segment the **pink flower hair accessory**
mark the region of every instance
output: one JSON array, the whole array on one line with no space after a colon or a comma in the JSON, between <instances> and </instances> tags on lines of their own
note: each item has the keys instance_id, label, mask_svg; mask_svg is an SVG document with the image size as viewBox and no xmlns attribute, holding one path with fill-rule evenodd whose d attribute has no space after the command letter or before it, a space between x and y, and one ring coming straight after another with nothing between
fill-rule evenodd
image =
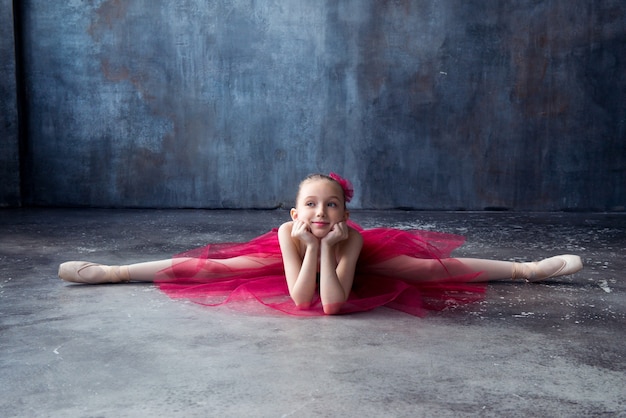
<instances>
[{"instance_id":1,"label":"pink flower hair accessory","mask_svg":"<svg viewBox=\"0 0 626 418\"><path fill-rule=\"evenodd\" d=\"M346 203L350 202L354 194L354 190L352 185L351 182L346 179L335 173L331 172L329 175L329 177L338 182L341 186L343 190Z\"/></svg>"}]
</instances>

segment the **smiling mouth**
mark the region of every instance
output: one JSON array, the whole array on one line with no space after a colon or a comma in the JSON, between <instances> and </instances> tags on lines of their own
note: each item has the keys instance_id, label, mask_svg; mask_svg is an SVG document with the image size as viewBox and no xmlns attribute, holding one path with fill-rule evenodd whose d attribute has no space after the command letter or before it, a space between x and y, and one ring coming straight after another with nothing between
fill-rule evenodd
<instances>
[{"instance_id":1,"label":"smiling mouth","mask_svg":"<svg viewBox=\"0 0 626 418\"><path fill-rule=\"evenodd\" d=\"M325 226L330 224L326 222L325 222L312 222L313 225L320 226Z\"/></svg>"}]
</instances>

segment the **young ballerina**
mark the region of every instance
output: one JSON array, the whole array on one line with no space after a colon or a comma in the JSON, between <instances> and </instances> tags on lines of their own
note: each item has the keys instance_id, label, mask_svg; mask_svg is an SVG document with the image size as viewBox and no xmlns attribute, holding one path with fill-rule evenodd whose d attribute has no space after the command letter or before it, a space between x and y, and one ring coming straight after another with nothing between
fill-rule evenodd
<instances>
[{"instance_id":1,"label":"young ballerina","mask_svg":"<svg viewBox=\"0 0 626 418\"><path fill-rule=\"evenodd\" d=\"M59 276L69 282L94 284L139 281L155 282L165 293L174 298L185 298L204 305L220 305L230 301L254 299L276 310L295 315L339 314L369 310L379 306L385 306L420 316L427 310L440 310L451 304L472 302L479 299L484 290L483 282L506 279L521 279L532 282L577 272L583 267L580 257L573 255L562 255L536 262L524 263L468 258L451 258L450 253L465 241L462 236L428 231L405 231L389 228L363 229L349 221L349 212L346 206L354 193L348 181L331 172L331 175L311 174L301 182L296 199L296 206L290 210L291 219L278 228L248 242L210 245L178 255L171 259L120 266L109 266L79 261L66 262L60 265Z\"/></svg>"}]
</instances>

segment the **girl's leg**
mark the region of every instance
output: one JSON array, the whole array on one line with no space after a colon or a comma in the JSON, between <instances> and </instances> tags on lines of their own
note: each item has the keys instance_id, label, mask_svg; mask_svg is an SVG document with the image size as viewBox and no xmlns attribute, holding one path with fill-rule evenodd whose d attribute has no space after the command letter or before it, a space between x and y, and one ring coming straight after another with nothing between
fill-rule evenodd
<instances>
[{"instance_id":1,"label":"girl's leg","mask_svg":"<svg viewBox=\"0 0 626 418\"><path fill-rule=\"evenodd\" d=\"M446 259L442 260L449 272L453 275L458 274L458 275L467 274L468 270L478 273L480 274L471 281L481 282L506 279L512 279L513 268L516 263L504 261L482 259L470 258L458 258L454 259Z\"/></svg>"},{"instance_id":2,"label":"girl's leg","mask_svg":"<svg viewBox=\"0 0 626 418\"><path fill-rule=\"evenodd\" d=\"M238 271L267 267L282 262L273 258L264 258L239 256L228 259L212 260L214 259L180 258L168 259L117 266L112 266L80 261L72 261L61 264L59 270L59 277L66 281L78 283L94 284L111 283L119 283L133 281L153 282L158 277L167 280L166 274L162 274L163 271L174 272L187 278L205 279L218 278L232 275Z\"/></svg>"},{"instance_id":3,"label":"girl's leg","mask_svg":"<svg viewBox=\"0 0 626 418\"><path fill-rule=\"evenodd\" d=\"M582 262L579 256L571 255L562 255L549 258L536 262L526 262L522 263L491 260L464 258L457 259L464 265L477 272L482 272L473 281L487 281L513 279L522 279L530 282L543 280L564 275L572 274L582 269Z\"/></svg>"},{"instance_id":4,"label":"girl's leg","mask_svg":"<svg viewBox=\"0 0 626 418\"><path fill-rule=\"evenodd\" d=\"M479 274L472 280L478 282L513 279L523 279L529 281L537 281L553 277L574 273L582 268L580 257L571 255L563 255L542 260L538 262L528 263L521 263L493 260L470 258L450 258L438 260L434 259L418 259L406 256L400 256L379 264L371 269L378 273L394 275L406 280L437 280L474 273Z\"/></svg>"},{"instance_id":5,"label":"girl's leg","mask_svg":"<svg viewBox=\"0 0 626 418\"><path fill-rule=\"evenodd\" d=\"M64 263L60 265L58 274L60 278L66 281L78 283L94 284L111 283L117 283L133 281L141 281L150 282L154 281L157 273L162 270L172 266L172 259L117 266L112 266L80 261L73 261Z\"/></svg>"}]
</instances>

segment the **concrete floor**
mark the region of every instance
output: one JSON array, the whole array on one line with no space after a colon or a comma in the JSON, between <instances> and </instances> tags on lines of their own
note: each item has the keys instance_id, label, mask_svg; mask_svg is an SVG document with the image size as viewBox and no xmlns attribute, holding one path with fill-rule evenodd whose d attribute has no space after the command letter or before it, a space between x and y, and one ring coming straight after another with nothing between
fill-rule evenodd
<instances>
[{"instance_id":1,"label":"concrete floor","mask_svg":"<svg viewBox=\"0 0 626 418\"><path fill-rule=\"evenodd\" d=\"M365 416L369 417L546 416L626 416L626 296L626 214L462 212L353 212L353 219L366 227L384 225L402 228L432 229L466 235L468 242L455 255L502 259L530 260L561 253L575 253L582 256L587 268L571 277L535 284L505 282L490 284L485 301L419 318L383 308L367 313L336 317L302 318L272 315L253 315L227 308L208 308L167 298L150 284L86 286L66 284L56 277L57 264L65 260L82 259L113 264L159 259L209 242L247 240L288 219L283 211L120 210L0 209L0 417L143 417L148 416L187 417L226 416L303 417Z\"/></svg>"}]
</instances>

